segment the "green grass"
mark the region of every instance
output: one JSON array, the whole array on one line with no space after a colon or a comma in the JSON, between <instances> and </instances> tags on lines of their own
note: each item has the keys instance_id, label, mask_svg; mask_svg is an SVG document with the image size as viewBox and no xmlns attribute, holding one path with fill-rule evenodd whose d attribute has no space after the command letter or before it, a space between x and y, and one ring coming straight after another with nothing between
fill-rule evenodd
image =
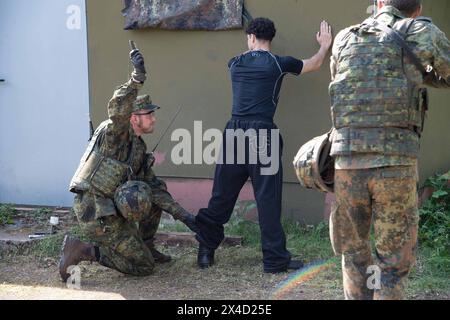
<instances>
[{"instance_id":1,"label":"green grass","mask_svg":"<svg viewBox=\"0 0 450 320\"><path fill-rule=\"evenodd\" d=\"M328 234L328 228L327 224L323 222L316 226L306 226L294 221L286 219L282 222L286 235L287 247L295 257L307 261L324 260L329 259L334 257ZM260 250L261 246L260 239L260 230L258 224L244 219L235 215L225 227L225 233L228 235L242 236L244 245Z\"/></svg>"},{"instance_id":2,"label":"green grass","mask_svg":"<svg viewBox=\"0 0 450 320\"><path fill-rule=\"evenodd\" d=\"M302 259L306 261L323 260L334 259L334 254L330 242L328 225L324 222L322 222L316 226L305 226L288 220L283 221L283 226L286 233L288 249L294 254L299 254Z\"/></svg>"},{"instance_id":3,"label":"green grass","mask_svg":"<svg viewBox=\"0 0 450 320\"><path fill-rule=\"evenodd\" d=\"M450 293L450 272L449 268L450 262L450 258L444 256L436 257L434 250L427 247L423 247L419 251L416 265L411 272L409 288L411 292L415 292L419 291L426 292L443 292Z\"/></svg>"},{"instance_id":4,"label":"green grass","mask_svg":"<svg viewBox=\"0 0 450 320\"><path fill-rule=\"evenodd\" d=\"M0 225L13 224L13 216L16 212L16 210L13 205L9 204L0 204Z\"/></svg>"}]
</instances>

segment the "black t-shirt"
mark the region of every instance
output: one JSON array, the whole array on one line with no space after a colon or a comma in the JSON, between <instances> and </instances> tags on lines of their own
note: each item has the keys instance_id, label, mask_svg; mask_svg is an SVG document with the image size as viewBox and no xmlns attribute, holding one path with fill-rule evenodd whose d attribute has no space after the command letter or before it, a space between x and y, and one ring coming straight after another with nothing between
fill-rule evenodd
<instances>
[{"instance_id":1,"label":"black t-shirt","mask_svg":"<svg viewBox=\"0 0 450 320\"><path fill-rule=\"evenodd\" d=\"M233 116L244 117L253 117L273 121L273 119L279 99L279 95L283 79L286 74L293 74L298 76L301 72L303 67L303 62L290 56L282 57L273 54L267 51L259 50L261 51L252 51L231 59L228 65L231 74L233 93Z\"/></svg>"}]
</instances>

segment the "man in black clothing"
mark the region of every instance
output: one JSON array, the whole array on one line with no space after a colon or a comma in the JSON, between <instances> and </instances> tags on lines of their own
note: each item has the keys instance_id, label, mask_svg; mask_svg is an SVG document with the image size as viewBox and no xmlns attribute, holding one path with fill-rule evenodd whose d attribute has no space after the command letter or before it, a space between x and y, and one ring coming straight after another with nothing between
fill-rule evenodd
<instances>
[{"instance_id":1,"label":"man in black clothing","mask_svg":"<svg viewBox=\"0 0 450 320\"><path fill-rule=\"evenodd\" d=\"M214 264L214 253L224 238L224 230L223 225L229 221L240 191L247 180L251 178L258 209L263 256L264 271L268 273L277 273L300 268L304 265L299 261L291 260L291 255L286 248L286 238L281 224L282 190L283 175L281 162L282 146L282 139L276 126L273 122L283 78L287 74L299 75L320 69L332 42L331 27L324 20L317 35L317 40L320 45L320 51L310 59L300 60L290 57L281 57L270 52L271 42L275 36L276 30L273 22L265 18L257 18L251 22L246 31L249 51L230 60L228 65L231 73L233 92L233 105L232 118L228 123L224 132L223 159L216 167L212 196L207 209L201 209L195 220L200 230L196 237L199 242L198 264L200 268L207 268ZM245 156L241 156L235 142L239 136L238 131L245 132L244 142ZM262 157L266 150L273 161L269 169L267 161L262 161L268 156ZM255 154L257 161L250 161ZM233 140L230 148L229 138Z\"/></svg>"}]
</instances>

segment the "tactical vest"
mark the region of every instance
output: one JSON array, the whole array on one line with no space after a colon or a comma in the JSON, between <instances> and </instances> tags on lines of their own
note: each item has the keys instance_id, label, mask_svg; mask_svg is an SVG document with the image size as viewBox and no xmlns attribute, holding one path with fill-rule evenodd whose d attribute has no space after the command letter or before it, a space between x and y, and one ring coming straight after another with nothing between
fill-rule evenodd
<instances>
[{"instance_id":1,"label":"tactical vest","mask_svg":"<svg viewBox=\"0 0 450 320\"><path fill-rule=\"evenodd\" d=\"M346 35L339 52L336 76L329 89L332 102L332 121L336 131L333 137L332 156L344 156L356 153L381 153L387 155L396 155L412 157L417 157L419 150L419 138L423 125L422 121L424 116L421 106L424 89L420 89L409 80L404 69L404 57L402 49L398 44L384 33L368 23L364 23L351 29Z\"/></svg>"},{"instance_id":2,"label":"tactical vest","mask_svg":"<svg viewBox=\"0 0 450 320\"><path fill-rule=\"evenodd\" d=\"M93 191L112 199L117 188L128 180L137 178L133 171L133 161L136 160L142 164L143 159L135 159L141 153L137 144L133 140L133 145L127 162L122 162L103 155L99 151L99 145L104 137L107 126L111 123L110 119L100 124L94 133L88 146L80 162L80 164L70 184L69 190L75 193L85 191Z\"/></svg>"}]
</instances>

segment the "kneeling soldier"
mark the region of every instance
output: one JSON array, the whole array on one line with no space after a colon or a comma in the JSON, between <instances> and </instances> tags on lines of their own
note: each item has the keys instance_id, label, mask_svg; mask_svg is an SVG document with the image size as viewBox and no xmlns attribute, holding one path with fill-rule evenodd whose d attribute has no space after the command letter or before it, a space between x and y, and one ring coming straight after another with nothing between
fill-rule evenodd
<instances>
[{"instance_id":1,"label":"kneeling soldier","mask_svg":"<svg viewBox=\"0 0 450 320\"><path fill-rule=\"evenodd\" d=\"M167 262L171 258L155 250L153 239L158 227L163 210L184 223L193 231L197 231L194 216L181 207L167 191L165 183L157 178L152 169L155 157L146 151L146 145L140 136L153 133L156 120L154 112L160 107L153 105L149 95L136 97L146 78L143 55L137 49L129 53L134 69L130 80L116 90L108 105L109 120L104 121L96 130L71 182L70 191L76 193L73 208L83 233L91 243L85 243L73 237L65 236L59 268L62 279L66 281L69 276L67 268L82 261L97 261L102 265L130 275L143 276L151 274L155 262Z\"/></svg>"}]
</instances>

